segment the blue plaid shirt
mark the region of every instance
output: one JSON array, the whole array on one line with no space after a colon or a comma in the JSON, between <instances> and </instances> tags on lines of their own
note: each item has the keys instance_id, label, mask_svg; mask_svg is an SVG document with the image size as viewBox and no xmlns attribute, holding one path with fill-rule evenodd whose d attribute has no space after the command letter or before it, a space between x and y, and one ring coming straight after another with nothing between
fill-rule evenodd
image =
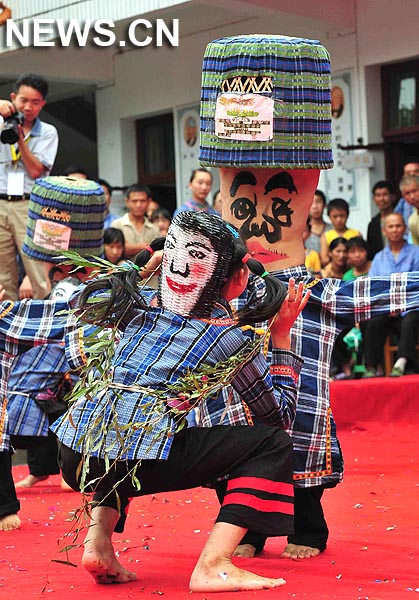
<instances>
[{"instance_id":1,"label":"blue plaid shirt","mask_svg":"<svg viewBox=\"0 0 419 600\"><path fill-rule=\"evenodd\" d=\"M166 390L168 385L176 382L190 370L195 370L204 364L213 366L245 349L249 340L240 328L234 326L221 310L215 312L212 320L207 321L183 317L159 308L149 311L139 311L128 325L116 350L113 360L113 382L117 388L110 387L93 399L83 397L77 400L70 409L69 414L60 418L51 426L61 441L70 448L91 456L125 459L168 459L176 424L164 401L142 391L119 388L135 384L158 390ZM289 422L295 415L296 385L302 361L291 352L278 352L274 354L274 364L269 368L262 353L258 353L245 363L234 380L233 387L264 423L282 426L284 418Z\"/></svg>"},{"instance_id":2,"label":"blue plaid shirt","mask_svg":"<svg viewBox=\"0 0 419 600\"><path fill-rule=\"evenodd\" d=\"M291 329L291 349L304 358L298 386L298 402L295 420L288 430L294 441L294 482L297 487L308 487L317 485L334 486L343 478L343 460L330 405L329 372L333 348L340 330L352 327L355 323L391 313L398 313L408 309L419 308L419 272L409 273L395 273L386 277L363 277L347 282L336 279L316 279L310 276L304 265L272 273L286 283L290 277L304 281L306 289L312 290L308 304ZM238 396L225 389L222 397L207 406L205 411L201 411L199 425L208 426L223 424L249 424L242 402ZM258 288L263 287L263 281L255 277L249 285Z\"/></svg>"},{"instance_id":3,"label":"blue plaid shirt","mask_svg":"<svg viewBox=\"0 0 419 600\"><path fill-rule=\"evenodd\" d=\"M5 301L0 303L0 440L0 451L5 451L9 449L10 445L7 408L7 384L12 364L15 358L32 347L44 344L61 342L68 333L68 343L71 347L74 343L73 338L75 331L75 323L73 319L68 319L64 316L57 316L58 312L68 309L67 303L53 300L23 300L19 302Z\"/></svg>"},{"instance_id":4,"label":"blue plaid shirt","mask_svg":"<svg viewBox=\"0 0 419 600\"><path fill-rule=\"evenodd\" d=\"M33 347L17 357L13 362L7 388L9 431L10 435L48 437L49 417L38 405L35 401L39 394L45 394L53 400L58 389L63 382L65 376L71 369L66 359L64 342Z\"/></svg>"}]
</instances>

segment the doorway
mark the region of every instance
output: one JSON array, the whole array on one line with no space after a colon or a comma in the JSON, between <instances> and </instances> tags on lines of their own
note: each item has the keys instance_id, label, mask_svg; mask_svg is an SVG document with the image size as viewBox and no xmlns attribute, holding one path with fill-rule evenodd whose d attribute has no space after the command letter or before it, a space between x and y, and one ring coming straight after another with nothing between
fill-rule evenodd
<instances>
[{"instance_id":1,"label":"doorway","mask_svg":"<svg viewBox=\"0 0 419 600\"><path fill-rule=\"evenodd\" d=\"M136 132L138 167L138 181L150 187L153 200L159 203L162 208L166 208L172 214L176 207L175 149L174 144L173 117L172 112L153 117L136 120Z\"/></svg>"},{"instance_id":2,"label":"doorway","mask_svg":"<svg viewBox=\"0 0 419 600\"><path fill-rule=\"evenodd\" d=\"M406 163L413 162L419 162L419 135L411 137L402 135L400 139L394 139L386 142L385 147L386 179L393 183L397 198L400 198L399 183L403 173L403 168Z\"/></svg>"},{"instance_id":3,"label":"doorway","mask_svg":"<svg viewBox=\"0 0 419 600\"><path fill-rule=\"evenodd\" d=\"M383 134L385 148L386 178L394 184L395 190L399 197L398 185L403 173L403 166L409 162L419 162L419 60L415 60L382 66Z\"/></svg>"}]
</instances>

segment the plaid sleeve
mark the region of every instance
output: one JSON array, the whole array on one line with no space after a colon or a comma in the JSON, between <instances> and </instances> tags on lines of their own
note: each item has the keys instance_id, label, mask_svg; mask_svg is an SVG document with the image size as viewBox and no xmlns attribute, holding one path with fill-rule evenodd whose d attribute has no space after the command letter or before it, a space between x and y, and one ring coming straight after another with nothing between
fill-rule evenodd
<instances>
[{"instance_id":1,"label":"plaid sleeve","mask_svg":"<svg viewBox=\"0 0 419 600\"><path fill-rule=\"evenodd\" d=\"M69 307L66 303L49 300L23 300L19 302L8 302L0 304L0 349L12 355L18 355L33 346L62 341L66 324L66 317L63 312Z\"/></svg>"},{"instance_id":2,"label":"plaid sleeve","mask_svg":"<svg viewBox=\"0 0 419 600\"><path fill-rule=\"evenodd\" d=\"M253 359L246 363L233 380L232 385L235 390L252 411L264 424L277 426L283 429L289 428L295 418L297 397L297 388L298 378L303 362L298 356L289 351L274 349L271 367L266 362L265 357L261 354L256 355Z\"/></svg>"},{"instance_id":3,"label":"plaid sleeve","mask_svg":"<svg viewBox=\"0 0 419 600\"><path fill-rule=\"evenodd\" d=\"M330 286L326 288L322 300L322 305L324 310L332 312L335 316L339 330L358 322L368 320L374 317L391 314L395 315L405 311L419 309L419 272L404 272L402 273L393 273L389 276L383 277L361 277L349 282L340 282L334 293L328 294Z\"/></svg>"},{"instance_id":4,"label":"plaid sleeve","mask_svg":"<svg viewBox=\"0 0 419 600\"><path fill-rule=\"evenodd\" d=\"M72 370L76 370L86 364L87 360L84 345L84 332L83 327L68 331L65 338L65 350L66 358Z\"/></svg>"}]
</instances>

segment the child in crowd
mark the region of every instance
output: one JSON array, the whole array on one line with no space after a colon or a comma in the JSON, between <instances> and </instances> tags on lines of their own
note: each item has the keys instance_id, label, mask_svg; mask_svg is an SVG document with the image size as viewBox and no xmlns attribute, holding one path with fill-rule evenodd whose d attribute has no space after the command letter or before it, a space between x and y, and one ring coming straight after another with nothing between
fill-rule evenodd
<instances>
[{"instance_id":1,"label":"child in crowd","mask_svg":"<svg viewBox=\"0 0 419 600\"><path fill-rule=\"evenodd\" d=\"M305 247L309 250L314 250L320 254L320 239L323 234L333 228L331 224L326 222L323 217L323 214L326 207L326 197L322 190L316 189L309 212L309 216L311 224L311 229L310 234L305 243Z\"/></svg>"},{"instance_id":2,"label":"child in crowd","mask_svg":"<svg viewBox=\"0 0 419 600\"><path fill-rule=\"evenodd\" d=\"M138 266L114 271L89 283L76 300L81 320L101 325L120 323L125 330L112 360L112 374L96 397L80 396L69 410L70 415L52 425L61 442L61 458L64 477L73 488L93 493L93 505L82 563L98 583L125 583L137 577L121 565L114 554L111 539L113 531L123 531L129 498L153 493L197 487L228 475L228 491L215 524L191 577L190 590L204 592L272 588L283 584L285 580L260 577L233 565L231 555L248 527L273 535L283 535L292 529L292 471L290 438L282 429L293 421L296 405L296 386L301 362L289 349L289 330L307 301L308 295L291 279L288 290L267 273L262 264L251 258L234 228L217 217L201 212L179 212L170 226L163 253L159 294L148 288L138 289ZM215 392L204 390L211 372L217 389L228 379L246 403L262 420L264 427L184 427L184 417L198 401ZM249 346L249 339L240 328L271 317L272 365L268 367L259 343ZM227 303L246 288L249 269L265 282L265 294L253 298L233 316ZM163 247L163 240L159 237L135 259L140 267L148 261L151 253ZM204 389L198 399L195 385L187 392L185 384L190 371ZM228 364L237 360L236 365L227 378ZM79 470L80 460L86 468Z\"/></svg>"},{"instance_id":3,"label":"child in crowd","mask_svg":"<svg viewBox=\"0 0 419 600\"><path fill-rule=\"evenodd\" d=\"M334 228L326 231L322 234L320 242L320 254L323 267L330 261L329 250L332 240L338 237L342 237L347 240L356 236L361 236L361 233L357 230L348 228L346 223L349 217L349 204L344 199L338 198L330 201L327 206L327 213Z\"/></svg>"},{"instance_id":4,"label":"child in crowd","mask_svg":"<svg viewBox=\"0 0 419 600\"><path fill-rule=\"evenodd\" d=\"M116 265L121 263L124 259L125 251L125 240L123 232L119 229L109 227L104 230L104 252L106 260Z\"/></svg>"},{"instance_id":5,"label":"child in crowd","mask_svg":"<svg viewBox=\"0 0 419 600\"><path fill-rule=\"evenodd\" d=\"M347 263L350 269L345 272L342 278L345 281L349 281L362 276L367 276L372 262L368 258L368 252L367 243L361 236L357 236L350 239L346 242L347 256Z\"/></svg>"},{"instance_id":6,"label":"child in crowd","mask_svg":"<svg viewBox=\"0 0 419 600\"><path fill-rule=\"evenodd\" d=\"M161 236L166 236L171 222L171 217L170 213L167 209L163 208L159 208L153 212L150 219L152 223L158 226Z\"/></svg>"},{"instance_id":7,"label":"child in crowd","mask_svg":"<svg viewBox=\"0 0 419 600\"><path fill-rule=\"evenodd\" d=\"M332 357L332 372L335 371L334 379L347 379L353 377L354 353L345 340L345 337L350 333L352 340L351 346L356 345L356 362L358 366L363 363L362 339L366 326L367 322L363 321L352 328L348 328L340 332L336 340ZM352 281L359 277L367 276L372 262L368 260L368 252L367 243L360 235L349 239L346 243L347 253L347 265L352 267L345 272L342 278L343 281Z\"/></svg>"},{"instance_id":8,"label":"child in crowd","mask_svg":"<svg viewBox=\"0 0 419 600\"><path fill-rule=\"evenodd\" d=\"M303 234L303 240L305 247L306 258L305 261L305 265L310 275L317 277L321 277L321 266L320 255L316 250L307 248L306 243L309 238L311 234L311 220L312 219L308 218L306 224L306 228Z\"/></svg>"}]
</instances>

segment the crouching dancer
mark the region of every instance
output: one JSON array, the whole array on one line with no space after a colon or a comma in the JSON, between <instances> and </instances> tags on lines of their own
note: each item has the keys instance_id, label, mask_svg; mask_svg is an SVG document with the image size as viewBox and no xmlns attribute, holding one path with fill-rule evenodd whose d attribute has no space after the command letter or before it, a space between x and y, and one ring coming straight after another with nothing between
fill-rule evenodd
<instances>
[{"instance_id":1,"label":"crouching dancer","mask_svg":"<svg viewBox=\"0 0 419 600\"><path fill-rule=\"evenodd\" d=\"M74 489L93 494L90 526L84 544L83 565L98 583L122 583L134 580L137 576L118 563L112 544L112 533L123 531L129 500L133 497L201 486L220 477L228 477L227 492L214 526L190 579L190 591L201 592L273 588L284 584L285 580L262 577L236 567L230 558L248 527L269 535L286 535L293 531L293 493L290 437L280 428L294 416L296 408L296 385L302 360L289 351L289 330L309 298L292 280L287 288L268 274L260 263L250 257L235 228L226 224L218 217L200 212L181 212L172 222L165 243L162 238L155 240L136 259L137 265L122 267L89 283L77 299L78 314L82 320L97 324L117 324L124 332L113 357L110 378L94 397L87 393L75 400L68 414L52 425L61 443L60 455L64 478ZM266 426L256 427L215 427L207 429L184 426L186 413L203 398L214 393L227 379ZM249 270L262 277L267 286L262 298L253 298L233 316L227 303L246 288ZM152 252L163 249L159 291L139 287L139 267L148 262ZM270 330L273 348L272 366L267 366L262 350L263 336L256 345L242 330L263 319L273 319ZM197 383L203 390L197 394Z\"/></svg>"}]
</instances>

